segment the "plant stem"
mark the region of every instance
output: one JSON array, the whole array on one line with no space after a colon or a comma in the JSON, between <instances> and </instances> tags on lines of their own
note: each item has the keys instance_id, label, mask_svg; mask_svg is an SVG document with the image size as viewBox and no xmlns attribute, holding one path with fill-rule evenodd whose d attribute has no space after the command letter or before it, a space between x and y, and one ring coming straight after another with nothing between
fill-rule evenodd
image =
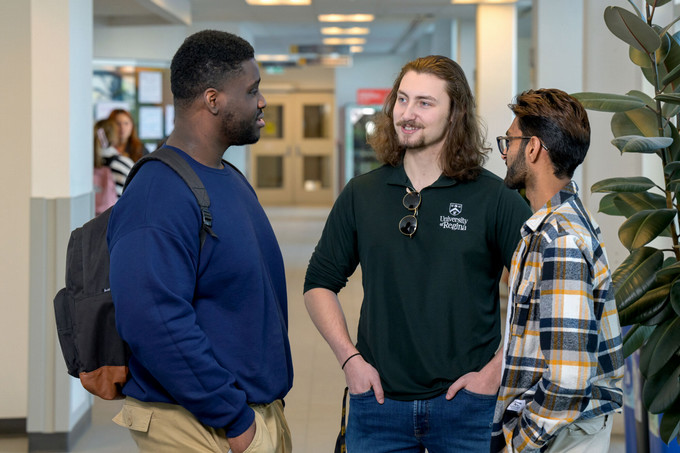
<instances>
[{"instance_id":1,"label":"plant stem","mask_svg":"<svg viewBox=\"0 0 680 453\"><path fill-rule=\"evenodd\" d=\"M665 195L667 208L671 209L676 208L673 203L672 195L669 189L669 176L665 171L666 166L672 159L669 147L663 149L661 154L663 169L665 188L663 191ZM673 250L676 260L680 262L680 248L678 240L678 232L675 219L670 225L671 229L671 237L673 244ZM658 129L658 137L665 137L664 130L661 100L656 100L656 114ZM653 52L649 55L652 60L655 73L655 82L654 86L656 95L660 94L660 85L658 65L656 63L656 53ZM647 5L648 18L652 16L649 15L649 5Z\"/></svg>"}]
</instances>

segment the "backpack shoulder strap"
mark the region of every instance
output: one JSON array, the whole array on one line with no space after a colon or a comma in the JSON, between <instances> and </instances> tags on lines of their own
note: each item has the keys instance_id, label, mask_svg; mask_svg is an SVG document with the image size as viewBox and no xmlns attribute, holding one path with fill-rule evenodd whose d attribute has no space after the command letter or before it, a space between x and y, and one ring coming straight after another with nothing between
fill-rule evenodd
<instances>
[{"instance_id":1,"label":"backpack shoulder strap","mask_svg":"<svg viewBox=\"0 0 680 453\"><path fill-rule=\"evenodd\" d=\"M200 207L202 218L202 226L200 234L201 248L205 242L206 234L210 234L213 238L218 238L212 229L212 216L210 210L210 201L209 196L201 180L185 159L172 149L167 147L161 147L140 159L131 170L125 182L124 190L141 167L145 163L152 160L161 161L177 173L187 185L194 195Z\"/></svg>"}]
</instances>

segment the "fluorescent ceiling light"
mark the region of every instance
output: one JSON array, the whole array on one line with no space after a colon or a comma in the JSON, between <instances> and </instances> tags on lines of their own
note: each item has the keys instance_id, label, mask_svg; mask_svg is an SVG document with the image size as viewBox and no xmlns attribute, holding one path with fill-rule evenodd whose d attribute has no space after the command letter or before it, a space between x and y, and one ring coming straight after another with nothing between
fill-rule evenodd
<instances>
[{"instance_id":1,"label":"fluorescent ceiling light","mask_svg":"<svg viewBox=\"0 0 680 453\"><path fill-rule=\"evenodd\" d=\"M262 62L284 62L291 61L291 57L286 54L256 54L256 60Z\"/></svg>"},{"instance_id":2,"label":"fluorescent ceiling light","mask_svg":"<svg viewBox=\"0 0 680 453\"><path fill-rule=\"evenodd\" d=\"M366 38L323 38L323 44L328 45L362 45L366 43Z\"/></svg>"},{"instance_id":3,"label":"fluorescent ceiling light","mask_svg":"<svg viewBox=\"0 0 680 453\"><path fill-rule=\"evenodd\" d=\"M321 27L321 33L325 35L366 35L370 33L370 28L366 27L353 27L349 28L333 27Z\"/></svg>"},{"instance_id":4,"label":"fluorescent ceiling light","mask_svg":"<svg viewBox=\"0 0 680 453\"><path fill-rule=\"evenodd\" d=\"M452 5L453 4L504 4L515 3L518 1L516 0L451 0Z\"/></svg>"},{"instance_id":5,"label":"fluorescent ceiling light","mask_svg":"<svg viewBox=\"0 0 680 453\"><path fill-rule=\"evenodd\" d=\"M351 47L350 45L350 53L359 53L363 52L364 49L363 46L356 45L352 45Z\"/></svg>"},{"instance_id":6,"label":"fluorescent ceiling light","mask_svg":"<svg viewBox=\"0 0 680 453\"><path fill-rule=\"evenodd\" d=\"M374 19L374 15L370 14L320 14L317 19L321 22L372 22Z\"/></svg>"},{"instance_id":7,"label":"fluorescent ceiling light","mask_svg":"<svg viewBox=\"0 0 680 453\"><path fill-rule=\"evenodd\" d=\"M311 0L246 0L246 3L250 5L268 6L281 5L311 5Z\"/></svg>"}]
</instances>

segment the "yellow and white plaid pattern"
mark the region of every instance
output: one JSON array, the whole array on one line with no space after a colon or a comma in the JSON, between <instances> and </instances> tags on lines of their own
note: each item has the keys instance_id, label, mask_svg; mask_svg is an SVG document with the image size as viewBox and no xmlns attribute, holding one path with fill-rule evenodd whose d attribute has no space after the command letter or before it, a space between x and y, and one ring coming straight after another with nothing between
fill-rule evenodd
<instances>
[{"instance_id":1,"label":"yellow and white plaid pattern","mask_svg":"<svg viewBox=\"0 0 680 453\"><path fill-rule=\"evenodd\" d=\"M511 286L502 381L495 413L492 440L492 451L526 452L541 451L560 429L579 419L587 419L619 410L622 405L622 391L617 385L623 376L622 339L609 268L599 228L578 197L576 183L570 182L523 225L522 239L513 256L511 274Z\"/></svg>"}]
</instances>

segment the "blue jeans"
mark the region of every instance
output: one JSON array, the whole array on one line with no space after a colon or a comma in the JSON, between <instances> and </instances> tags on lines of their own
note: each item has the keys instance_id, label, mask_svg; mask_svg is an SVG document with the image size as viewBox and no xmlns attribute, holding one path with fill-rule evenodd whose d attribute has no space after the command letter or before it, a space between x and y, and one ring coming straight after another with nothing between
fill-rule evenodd
<instances>
[{"instance_id":1,"label":"blue jeans","mask_svg":"<svg viewBox=\"0 0 680 453\"><path fill-rule=\"evenodd\" d=\"M372 390L358 395L350 395L350 404L346 437L347 453L388 453L405 452L422 453L427 449L428 453L462 452L469 453L481 452L486 453L490 450L491 427L497 395L477 395L462 388L451 401L447 401L444 394L428 400L400 401L386 398L383 405L378 404Z\"/></svg>"}]
</instances>

